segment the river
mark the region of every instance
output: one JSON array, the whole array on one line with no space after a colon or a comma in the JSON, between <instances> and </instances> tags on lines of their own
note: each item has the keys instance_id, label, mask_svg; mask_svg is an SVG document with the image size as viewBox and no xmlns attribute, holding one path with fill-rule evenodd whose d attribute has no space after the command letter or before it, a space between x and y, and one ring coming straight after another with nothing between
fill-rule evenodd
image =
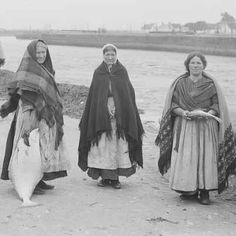
<instances>
[{"instance_id":1,"label":"river","mask_svg":"<svg viewBox=\"0 0 236 236\"><path fill-rule=\"evenodd\" d=\"M118 50L118 58L127 69L132 83L136 92L136 98L138 107L144 111L143 120L153 121L156 125L160 117L167 91L172 81L179 75L185 72L184 63L187 54L183 53L162 52L154 51L130 50ZM56 82L75 84L89 86L91 82L93 71L102 62L102 50L98 48L63 46L58 46L50 45L49 48L56 74ZM208 63L206 71L216 78L221 86L226 97L230 110L236 110L235 94L236 92L236 58L232 57L212 56L206 56ZM3 68L9 70L16 71L22 58L27 45L31 41L25 40L18 40L13 37L0 37L5 53L7 60Z\"/></svg>"}]
</instances>

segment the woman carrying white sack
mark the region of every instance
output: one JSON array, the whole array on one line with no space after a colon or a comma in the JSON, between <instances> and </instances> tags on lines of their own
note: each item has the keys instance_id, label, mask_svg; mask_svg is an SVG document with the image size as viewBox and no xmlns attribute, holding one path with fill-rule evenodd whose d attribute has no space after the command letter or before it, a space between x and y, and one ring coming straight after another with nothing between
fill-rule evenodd
<instances>
[{"instance_id":1,"label":"woman carrying white sack","mask_svg":"<svg viewBox=\"0 0 236 236\"><path fill-rule=\"evenodd\" d=\"M23 199L24 203L30 205L29 199L33 191L36 194L43 194L45 190L53 189L54 186L46 184L44 181L66 176L69 163L66 153L63 140L63 124L64 126L63 118L61 97L54 78L55 73L53 68L51 59L48 48L45 42L41 40L34 40L29 44L18 69L14 80L8 85L9 101L2 105L0 111L0 115L3 117L16 110L8 136L2 170L1 178L5 180L11 179L20 197L22 198L22 192L26 191L25 188L29 192L28 199ZM29 166L29 161L31 161L32 169L23 170ZM33 165L38 162L37 157L40 158L40 165ZM36 154L32 157L29 156L29 153ZM28 179L31 172L31 180ZM18 186L25 186L23 189ZM26 182L24 185L21 181ZM23 165L23 160L26 160Z\"/></svg>"}]
</instances>

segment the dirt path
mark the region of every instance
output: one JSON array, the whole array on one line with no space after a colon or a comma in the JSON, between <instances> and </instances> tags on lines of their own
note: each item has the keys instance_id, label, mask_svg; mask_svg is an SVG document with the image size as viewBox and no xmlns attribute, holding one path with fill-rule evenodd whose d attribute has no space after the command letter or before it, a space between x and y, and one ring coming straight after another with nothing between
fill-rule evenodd
<instances>
[{"instance_id":1,"label":"dirt path","mask_svg":"<svg viewBox=\"0 0 236 236\"><path fill-rule=\"evenodd\" d=\"M48 191L45 195L37 196L33 196L33 200L42 203L42 205L34 208L19 208L21 202L17 197L10 181L0 181L0 236L41 236L82 235L110 236L153 235L157 236L178 235L206 235L213 236L236 235L236 198L232 187L221 196L212 196L212 205L208 206L203 206L196 202L185 202L181 200L177 194L169 189L167 176L162 178L157 169L157 156L158 150L153 143L156 135L156 131L153 123L148 122L144 122L146 133L144 140L144 169L139 169L136 174L129 178L121 178L122 189L116 190L109 187L103 188L96 187L96 181L91 180L88 176L77 167L77 148L79 136L78 121L65 116L65 127L66 139L72 166L68 177L50 182L56 186L56 190ZM5 120L0 120L1 137L0 142L0 164L2 162L6 138L12 117L8 116Z\"/></svg>"}]
</instances>

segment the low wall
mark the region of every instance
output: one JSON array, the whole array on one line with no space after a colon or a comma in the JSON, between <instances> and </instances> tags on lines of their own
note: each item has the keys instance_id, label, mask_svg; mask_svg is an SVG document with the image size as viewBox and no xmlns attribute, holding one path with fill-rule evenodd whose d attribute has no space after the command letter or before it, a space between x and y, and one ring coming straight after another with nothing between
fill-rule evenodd
<instances>
[{"instance_id":1,"label":"low wall","mask_svg":"<svg viewBox=\"0 0 236 236\"><path fill-rule=\"evenodd\" d=\"M107 43L111 43L115 44L118 48L129 49L149 50L166 51L183 52L188 53L188 52L197 50L202 52L205 54L227 56L236 56L236 37L204 36L187 35L183 35L143 34L114 35L110 34L82 33L84 34L67 34L65 33L61 34L57 33L53 34L48 33L46 34L42 34L41 38L45 40L48 44L87 47L101 47Z\"/></svg>"}]
</instances>

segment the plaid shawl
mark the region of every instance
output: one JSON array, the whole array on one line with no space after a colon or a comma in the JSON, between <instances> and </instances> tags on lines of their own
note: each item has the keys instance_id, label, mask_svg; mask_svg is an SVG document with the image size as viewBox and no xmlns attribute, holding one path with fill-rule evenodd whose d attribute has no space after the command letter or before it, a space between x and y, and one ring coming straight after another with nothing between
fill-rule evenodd
<instances>
[{"instance_id":1,"label":"plaid shawl","mask_svg":"<svg viewBox=\"0 0 236 236\"><path fill-rule=\"evenodd\" d=\"M37 42L43 40L33 40L28 46L18 69L16 73L15 79L9 84L8 89L9 95L18 94L20 95L23 102L32 104L36 109L39 120L44 119L46 120L47 124L51 127L56 124L57 126L57 137L55 146L56 150L63 135L63 131L62 127L64 123L63 121L62 104L61 98L54 78L54 72L49 51L47 48L47 53L45 61L42 65L37 62L36 55L36 50Z\"/></svg>"},{"instance_id":2,"label":"plaid shawl","mask_svg":"<svg viewBox=\"0 0 236 236\"><path fill-rule=\"evenodd\" d=\"M212 79L216 88L218 99L220 112L219 117L223 122L219 126L218 138L219 142L218 151L218 192L221 193L227 186L227 182L229 174L236 168L236 154L235 139L233 134L232 125L230 121L229 116L227 105L221 89L218 84L216 80L206 73L204 71L203 76ZM178 81L189 76L189 74L185 73L176 79L172 84L168 92L166 99L161 121L160 126L159 132L155 141L156 145L160 146L160 157L158 162L159 170L162 175L166 173L170 166L171 160L171 156L173 141L173 132L174 116L172 115L172 111L171 106L173 93L175 88Z\"/></svg>"}]
</instances>

